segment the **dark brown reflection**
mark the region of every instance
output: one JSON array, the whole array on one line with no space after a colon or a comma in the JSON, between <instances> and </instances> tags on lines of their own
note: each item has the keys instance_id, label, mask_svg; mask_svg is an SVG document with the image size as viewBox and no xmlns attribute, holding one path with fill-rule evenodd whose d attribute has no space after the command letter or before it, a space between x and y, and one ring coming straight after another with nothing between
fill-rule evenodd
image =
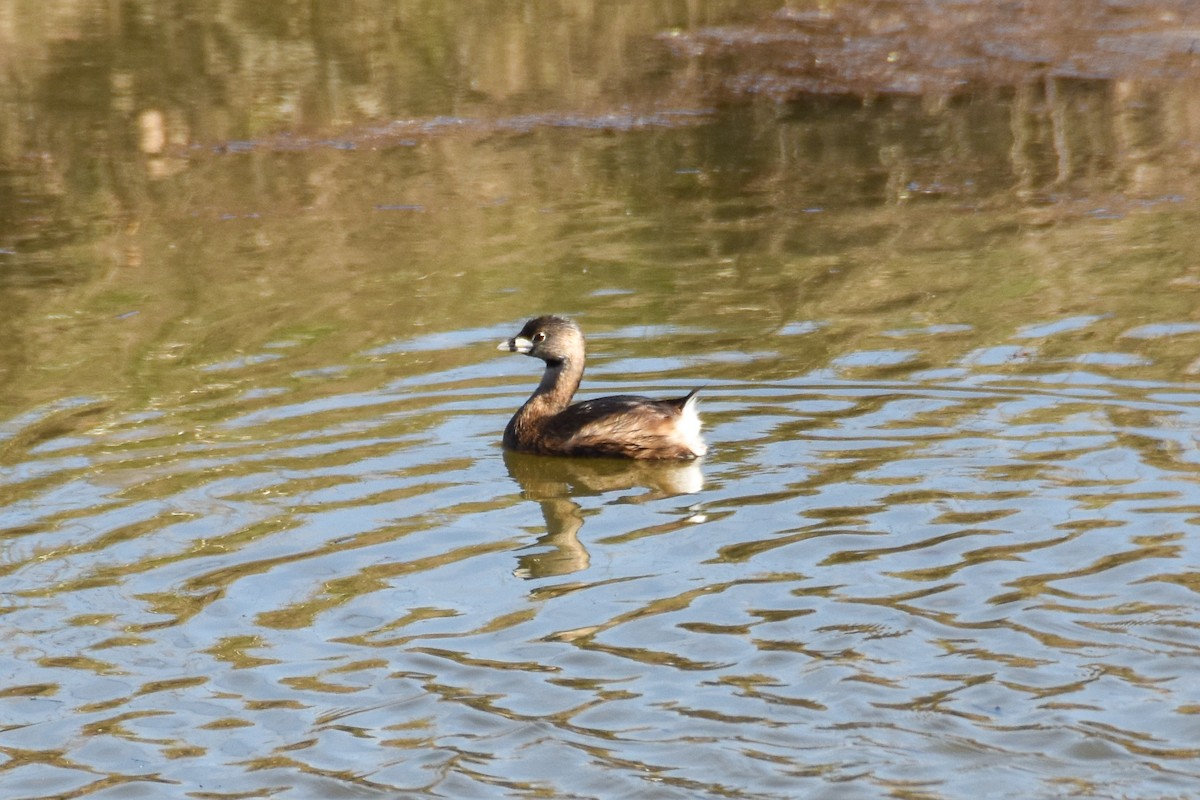
<instances>
[{"instance_id":1,"label":"dark brown reflection","mask_svg":"<svg viewBox=\"0 0 1200 800\"><path fill-rule=\"evenodd\" d=\"M1161 0L1121 4L1100 4L1070 0L1022 0L1004 4L962 0L932 4L913 3L902 0L853 0L806 8L784 8L745 26L724 26L664 37L679 53L705 57L722 67L702 74L734 92L788 96L811 93L838 96L907 95L949 96L981 86L1011 86L1043 78L1168 79L1195 74L1200 62L1196 24L1200 13L1195 5Z\"/></svg>"},{"instance_id":2,"label":"dark brown reflection","mask_svg":"<svg viewBox=\"0 0 1200 800\"><path fill-rule=\"evenodd\" d=\"M519 556L515 574L524 578L537 578L569 574L586 569L590 562L589 553L577 536L584 525L586 513L575 497L592 496L640 488L647 491L622 496L617 502L639 503L654 499L698 492L703 486L702 462L638 462L613 459L589 459L555 458L505 451L504 458L509 474L520 484L524 497L540 503L547 531L533 546L542 549Z\"/></svg>"}]
</instances>

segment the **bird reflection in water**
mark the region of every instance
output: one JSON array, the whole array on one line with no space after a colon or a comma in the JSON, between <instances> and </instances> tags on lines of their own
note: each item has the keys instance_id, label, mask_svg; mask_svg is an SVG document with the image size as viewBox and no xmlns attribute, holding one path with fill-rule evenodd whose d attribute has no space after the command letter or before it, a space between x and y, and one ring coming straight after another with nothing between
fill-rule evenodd
<instances>
[{"instance_id":1,"label":"bird reflection in water","mask_svg":"<svg viewBox=\"0 0 1200 800\"><path fill-rule=\"evenodd\" d=\"M524 578L538 578L569 574L587 569L590 562L589 553L578 537L586 515L576 498L641 488L646 491L623 495L615 503L641 503L663 498L696 493L703 488L704 480L700 461L635 461L599 458L550 458L507 450L503 456L509 473L521 487L524 497L540 503L547 532L528 548L537 550L519 556L515 575ZM701 520L700 516L695 514L680 523L671 523L668 528Z\"/></svg>"}]
</instances>

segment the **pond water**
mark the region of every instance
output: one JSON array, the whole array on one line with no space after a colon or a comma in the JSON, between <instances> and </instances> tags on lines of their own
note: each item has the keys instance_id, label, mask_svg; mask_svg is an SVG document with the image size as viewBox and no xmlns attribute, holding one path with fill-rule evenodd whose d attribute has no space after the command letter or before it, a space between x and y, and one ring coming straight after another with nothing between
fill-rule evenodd
<instances>
[{"instance_id":1,"label":"pond water","mask_svg":"<svg viewBox=\"0 0 1200 800\"><path fill-rule=\"evenodd\" d=\"M712 79L736 69L743 89L770 75L679 43L692 34L737 44L781 22L774 3L562 3L512 5L321 3L279 10L237 1L200 10L78 2L0 15L0 666L0 794L7 798L486 797L1182 797L1195 793L1200 765L1200 138L1197 74L1045 75L949 93L729 93ZM498 446L505 422L536 384L539 362L496 352L496 343L538 313L570 314L586 329L590 356L582 396L635 392L667 397L699 386L710 454L699 462L651 464L515 456ZM1165 40L1139 29L1104 42L1126 54Z\"/></svg>"}]
</instances>

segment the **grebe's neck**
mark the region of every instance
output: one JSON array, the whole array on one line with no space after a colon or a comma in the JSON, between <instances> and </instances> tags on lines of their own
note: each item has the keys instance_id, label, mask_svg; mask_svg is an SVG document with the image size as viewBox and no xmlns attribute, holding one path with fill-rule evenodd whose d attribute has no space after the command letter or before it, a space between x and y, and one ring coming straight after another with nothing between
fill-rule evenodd
<instances>
[{"instance_id":1,"label":"grebe's neck","mask_svg":"<svg viewBox=\"0 0 1200 800\"><path fill-rule=\"evenodd\" d=\"M540 383L535 391L510 420L504 434L504 444L511 449L540 451L541 432L545 422L567 408L583 376L583 358L575 360L565 360L548 362Z\"/></svg>"},{"instance_id":2,"label":"grebe's neck","mask_svg":"<svg viewBox=\"0 0 1200 800\"><path fill-rule=\"evenodd\" d=\"M536 404L540 416L555 414L567 408L580 384L584 370L583 359L565 359L560 361L548 362L538 387L526 403L526 407Z\"/></svg>"}]
</instances>

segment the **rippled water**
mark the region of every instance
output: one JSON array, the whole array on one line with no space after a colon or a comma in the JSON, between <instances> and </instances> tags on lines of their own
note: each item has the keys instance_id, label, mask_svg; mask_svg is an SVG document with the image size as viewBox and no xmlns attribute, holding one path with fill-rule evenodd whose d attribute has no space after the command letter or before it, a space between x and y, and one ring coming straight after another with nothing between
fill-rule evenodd
<instances>
[{"instance_id":1,"label":"rippled water","mask_svg":"<svg viewBox=\"0 0 1200 800\"><path fill-rule=\"evenodd\" d=\"M289 387L236 388L260 367L254 357L228 369L227 386L128 415L83 398L31 411L4 424L5 477L3 753L7 796L345 796L423 792L447 796L876 796L880 794L1184 796L1198 777L1196 678L1200 649L1196 611L1200 395L1195 386L1071 371L1021 377L989 371L990 350L903 380L856 380L837 370L774 381L719 381L704 389L712 456L697 465L644 465L502 456L497 434L530 385L531 361L495 355L491 347L512 325L391 344L373 353L373 385L305 371ZM389 371L416 354L466 364L389 381ZM646 330L621 330L595 341L609 355L644 344ZM594 392L635 388L610 377L630 366L617 358L593 370ZM916 352L946 332L907 330L901 341ZM1088 322L1079 320L1041 330L1043 346ZM637 388L676 390L646 374Z\"/></svg>"},{"instance_id":2,"label":"rippled water","mask_svg":"<svg viewBox=\"0 0 1200 800\"><path fill-rule=\"evenodd\" d=\"M959 95L790 96L821 64L773 59L839 17L874 32L828 37L829 53L857 51L848 83L990 72L962 53L918 50L903 16L918 4L838 4L838 15L747 2L470 5L315 2L269 10L238 1L211 7L77 3L0 14L0 773L0 798L316 798L371 797L737 798L1188 797L1200 783L1200 267L1195 66L1173 8L1134 3L1096 18L1104 47L1079 61L1070 42L1010 29L994 48L1014 70ZM530 315L575 315L591 347L582 396L630 392L670 396L700 385L710 453L702 462L648 464L506 455L498 445L505 423L536 383L539 363L495 350ZM871 61L880 44L913 46L914 57ZM960 72L905 74L935 60ZM1115 76L1091 73L1113 51Z\"/></svg>"}]
</instances>

